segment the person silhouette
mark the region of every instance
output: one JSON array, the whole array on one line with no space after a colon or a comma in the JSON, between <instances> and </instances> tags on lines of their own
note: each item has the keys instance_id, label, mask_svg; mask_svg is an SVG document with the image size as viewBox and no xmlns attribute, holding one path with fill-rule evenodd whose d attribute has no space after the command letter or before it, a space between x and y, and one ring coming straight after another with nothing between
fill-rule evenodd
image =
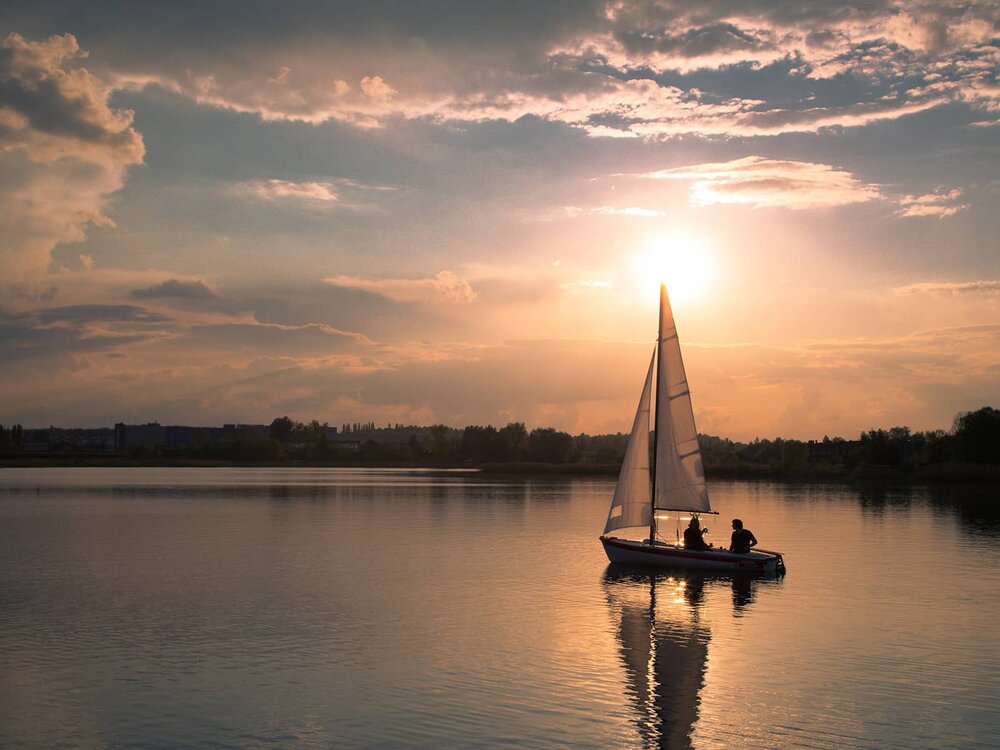
<instances>
[{"instance_id":1,"label":"person silhouette","mask_svg":"<svg viewBox=\"0 0 1000 750\"><path fill-rule=\"evenodd\" d=\"M758 544L757 540L751 531L744 528L743 523L740 519L733 519L732 526L734 530L731 537L731 543L729 551L742 554L749 553L752 547Z\"/></svg>"},{"instance_id":2,"label":"person silhouette","mask_svg":"<svg viewBox=\"0 0 1000 750\"><path fill-rule=\"evenodd\" d=\"M696 515L690 519L689 525L684 532L684 545L685 549L700 550L709 549L712 545L705 542L703 536L709 529L700 529L700 521Z\"/></svg>"}]
</instances>

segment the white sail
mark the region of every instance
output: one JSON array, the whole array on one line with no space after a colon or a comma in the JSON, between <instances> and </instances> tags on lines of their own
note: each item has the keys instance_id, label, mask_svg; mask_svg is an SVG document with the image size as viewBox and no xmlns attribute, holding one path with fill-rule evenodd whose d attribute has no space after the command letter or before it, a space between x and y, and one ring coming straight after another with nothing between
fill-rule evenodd
<instances>
[{"instance_id":1,"label":"white sail","mask_svg":"<svg viewBox=\"0 0 1000 750\"><path fill-rule=\"evenodd\" d=\"M653 358L651 360L627 446L625 455L605 528L605 533L621 528L644 527L649 526L652 506L651 499L649 456L650 403L653 378Z\"/></svg>"},{"instance_id":2,"label":"white sail","mask_svg":"<svg viewBox=\"0 0 1000 750\"><path fill-rule=\"evenodd\" d=\"M655 492L654 505L657 509L707 512L711 510L705 479L690 395L675 324L665 286L661 286L660 329L656 422Z\"/></svg>"}]
</instances>

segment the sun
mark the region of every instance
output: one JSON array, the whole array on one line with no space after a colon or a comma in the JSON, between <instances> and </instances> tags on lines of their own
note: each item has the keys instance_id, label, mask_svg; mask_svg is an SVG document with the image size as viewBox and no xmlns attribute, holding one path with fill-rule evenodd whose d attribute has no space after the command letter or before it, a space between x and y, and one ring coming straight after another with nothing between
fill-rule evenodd
<instances>
[{"instance_id":1,"label":"sun","mask_svg":"<svg viewBox=\"0 0 1000 750\"><path fill-rule=\"evenodd\" d=\"M633 258L632 266L634 282L642 299L654 303L658 298L659 284L666 283L672 303L685 303L703 299L711 289L716 276L716 264L710 245L704 238L681 230L677 230L666 233L651 236Z\"/></svg>"}]
</instances>

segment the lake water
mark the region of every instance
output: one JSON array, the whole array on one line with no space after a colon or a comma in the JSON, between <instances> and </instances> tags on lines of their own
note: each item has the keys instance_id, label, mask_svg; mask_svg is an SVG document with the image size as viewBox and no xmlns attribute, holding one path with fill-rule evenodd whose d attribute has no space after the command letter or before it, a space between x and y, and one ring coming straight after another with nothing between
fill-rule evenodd
<instances>
[{"instance_id":1,"label":"lake water","mask_svg":"<svg viewBox=\"0 0 1000 750\"><path fill-rule=\"evenodd\" d=\"M780 580L682 577L610 570L598 540L614 485L612 479L487 479L464 473L298 469L91 469L0 470L0 748L1000 748L1000 514L997 490L885 488L733 482L713 483L709 541L726 542L730 517L741 516L764 547L784 551L789 573Z\"/></svg>"}]
</instances>

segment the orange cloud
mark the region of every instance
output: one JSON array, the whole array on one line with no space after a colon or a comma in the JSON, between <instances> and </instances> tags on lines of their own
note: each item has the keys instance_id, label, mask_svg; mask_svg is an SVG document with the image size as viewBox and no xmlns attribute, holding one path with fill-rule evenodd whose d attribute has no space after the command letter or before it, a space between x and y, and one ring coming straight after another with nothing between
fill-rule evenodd
<instances>
[{"instance_id":1,"label":"orange cloud","mask_svg":"<svg viewBox=\"0 0 1000 750\"><path fill-rule=\"evenodd\" d=\"M807 162L772 160L757 156L748 157L723 163L709 163L658 171L642 175L651 179L691 181L691 202L697 205L728 204L744 204L756 207L778 207L802 209L824 206L840 206L867 202L882 197L878 187L863 183L852 174L829 165Z\"/></svg>"},{"instance_id":2,"label":"orange cloud","mask_svg":"<svg viewBox=\"0 0 1000 750\"><path fill-rule=\"evenodd\" d=\"M88 225L113 226L112 220L102 213L108 196L123 187L127 168L143 162L144 148L142 139L132 126L132 113L108 107L109 87L85 69L72 67L74 61L85 56L72 35L53 36L43 42L31 42L12 32L0 46L0 88L6 93L0 108L0 165L7 176L0 185L0 230L4 237L0 250L9 273L33 273L46 269L52 249L60 242L83 241Z\"/></svg>"},{"instance_id":3,"label":"orange cloud","mask_svg":"<svg viewBox=\"0 0 1000 750\"><path fill-rule=\"evenodd\" d=\"M961 189L954 189L945 193L941 192L917 196L913 195L904 195L899 201L902 208L896 213L903 217L931 217L944 218L949 217L969 208L969 204L963 204L958 202L963 193Z\"/></svg>"}]
</instances>

